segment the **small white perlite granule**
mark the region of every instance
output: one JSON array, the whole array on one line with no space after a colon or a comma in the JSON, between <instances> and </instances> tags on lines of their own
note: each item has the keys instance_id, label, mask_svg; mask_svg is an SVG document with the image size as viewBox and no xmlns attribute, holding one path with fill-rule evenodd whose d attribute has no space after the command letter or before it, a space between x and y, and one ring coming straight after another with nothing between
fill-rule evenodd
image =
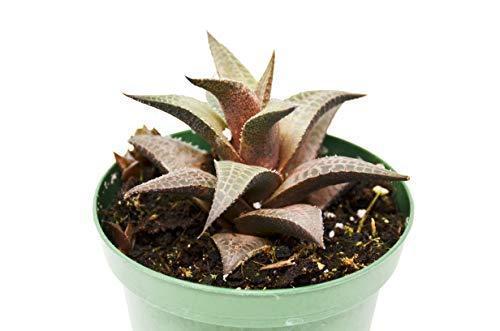
<instances>
[{"instance_id":1,"label":"small white perlite granule","mask_svg":"<svg viewBox=\"0 0 500 331\"><path fill-rule=\"evenodd\" d=\"M366 209L360 209L357 211L357 215L360 219L361 218L366 214Z\"/></svg>"},{"instance_id":2,"label":"small white perlite granule","mask_svg":"<svg viewBox=\"0 0 500 331\"><path fill-rule=\"evenodd\" d=\"M222 132L223 136L229 141L233 140L232 139L232 133L230 129L229 128L225 128Z\"/></svg>"}]
</instances>

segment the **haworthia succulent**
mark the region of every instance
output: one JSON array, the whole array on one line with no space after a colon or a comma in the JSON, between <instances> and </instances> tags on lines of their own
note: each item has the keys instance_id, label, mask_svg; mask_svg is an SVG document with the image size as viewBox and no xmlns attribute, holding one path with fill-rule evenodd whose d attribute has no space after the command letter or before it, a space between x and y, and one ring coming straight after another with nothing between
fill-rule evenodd
<instances>
[{"instance_id":1,"label":"haworthia succulent","mask_svg":"<svg viewBox=\"0 0 500 331\"><path fill-rule=\"evenodd\" d=\"M330 110L346 101L360 97L364 95L338 91L309 91L300 93L289 98L288 101L299 104L298 108L289 116L282 121L280 133L282 143L281 145L279 170L285 173L290 172L289 163L300 164L300 160L293 160L299 149L310 131L321 117Z\"/></svg>"},{"instance_id":2,"label":"haworthia succulent","mask_svg":"<svg viewBox=\"0 0 500 331\"><path fill-rule=\"evenodd\" d=\"M272 86L274 69L275 57L275 53L273 52L272 56L266 69L259 81L256 90L256 94L261 102L261 108L265 107L270 99Z\"/></svg>"},{"instance_id":3,"label":"haworthia succulent","mask_svg":"<svg viewBox=\"0 0 500 331\"><path fill-rule=\"evenodd\" d=\"M238 81L244 84L253 90L257 87L257 82L249 71L225 46L220 43L208 32L208 39L211 52L218 74L221 79L228 79Z\"/></svg>"},{"instance_id":4,"label":"haworthia succulent","mask_svg":"<svg viewBox=\"0 0 500 331\"><path fill-rule=\"evenodd\" d=\"M234 222L239 232L252 235L263 236L275 234L287 235L295 237L300 239L314 242L324 249L323 234L323 222L320 208L305 204L296 204L281 208L273 209L260 209L246 213L235 219Z\"/></svg>"},{"instance_id":5,"label":"haworthia succulent","mask_svg":"<svg viewBox=\"0 0 500 331\"><path fill-rule=\"evenodd\" d=\"M215 176L199 169L193 168L183 168L174 170L167 174L150 180L132 188L125 194L125 198L128 198L134 195L144 193L163 193L183 197L192 197L206 201L210 201L213 197L216 181L217 180Z\"/></svg>"},{"instance_id":6,"label":"haworthia succulent","mask_svg":"<svg viewBox=\"0 0 500 331\"><path fill-rule=\"evenodd\" d=\"M199 167L208 160L208 154L205 152L189 144L173 138L154 135L137 135L132 137L128 140L140 153L164 173L180 168L187 167Z\"/></svg>"},{"instance_id":7,"label":"haworthia succulent","mask_svg":"<svg viewBox=\"0 0 500 331\"><path fill-rule=\"evenodd\" d=\"M223 274L227 275L233 272L237 267L256 254L270 247L271 243L266 239L249 235L230 233L218 233L212 236L212 238L216 245L220 253L223 266Z\"/></svg>"},{"instance_id":8,"label":"haworthia succulent","mask_svg":"<svg viewBox=\"0 0 500 331\"><path fill-rule=\"evenodd\" d=\"M358 159L353 158L332 156L318 159L307 162L294 170L281 185L265 203L265 207L278 207L298 202L305 198L308 194L319 189L332 185L352 181L366 179L377 179L397 181L408 180L407 176L398 174L392 171L386 170L368 162Z\"/></svg>"},{"instance_id":9,"label":"haworthia succulent","mask_svg":"<svg viewBox=\"0 0 500 331\"><path fill-rule=\"evenodd\" d=\"M309 204L313 205L321 209L325 209L334 201L339 198L348 190L352 187L353 183L340 183L342 184L331 185L313 192L309 194L306 200Z\"/></svg>"},{"instance_id":10,"label":"haworthia succulent","mask_svg":"<svg viewBox=\"0 0 500 331\"><path fill-rule=\"evenodd\" d=\"M271 169L277 166L279 158L280 143L279 134L279 126L278 122L283 118L292 112L295 108L294 104L282 101L275 100L271 100L267 107L262 111L250 118L243 126L239 153L243 160L248 164L257 165Z\"/></svg>"},{"instance_id":11,"label":"haworthia succulent","mask_svg":"<svg viewBox=\"0 0 500 331\"><path fill-rule=\"evenodd\" d=\"M189 97L176 95L140 96L126 95L133 99L164 111L176 117L188 125L211 145L222 159L241 161L240 157L233 147L222 134L225 127L225 121L215 112L211 108L208 104Z\"/></svg>"},{"instance_id":12,"label":"haworthia succulent","mask_svg":"<svg viewBox=\"0 0 500 331\"><path fill-rule=\"evenodd\" d=\"M230 161L220 161L215 163L217 179L213 202L206 222L203 232L219 217L242 196L244 195L246 200L251 202L264 200L281 184L281 177L275 172L262 167L248 165Z\"/></svg>"},{"instance_id":13,"label":"haworthia succulent","mask_svg":"<svg viewBox=\"0 0 500 331\"><path fill-rule=\"evenodd\" d=\"M212 93L217 98L224 113L227 124L232 133L232 143L236 150L239 150L240 140L242 128L246 121L253 116L261 111L260 102L254 92L240 82L228 80L206 79L197 79L187 78L191 83Z\"/></svg>"}]
</instances>

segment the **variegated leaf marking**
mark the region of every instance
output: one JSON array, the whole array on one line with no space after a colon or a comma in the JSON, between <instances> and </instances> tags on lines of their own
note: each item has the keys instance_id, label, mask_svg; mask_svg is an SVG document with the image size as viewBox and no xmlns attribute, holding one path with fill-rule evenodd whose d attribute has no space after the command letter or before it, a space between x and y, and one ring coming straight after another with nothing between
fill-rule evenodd
<instances>
[{"instance_id":1,"label":"variegated leaf marking","mask_svg":"<svg viewBox=\"0 0 500 331\"><path fill-rule=\"evenodd\" d=\"M260 209L246 213L235 219L234 222L239 232L260 236L263 236L276 234L293 236L302 240L312 241L324 249L323 234L324 230L321 209L307 204L296 204L281 208L273 209Z\"/></svg>"},{"instance_id":2,"label":"variegated leaf marking","mask_svg":"<svg viewBox=\"0 0 500 331\"><path fill-rule=\"evenodd\" d=\"M216 161L215 164L217 179L213 202L204 229L202 233L219 217L242 196L244 195L245 199L251 202L265 199L280 185L281 181L279 174L262 167L248 165L230 161Z\"/></svg>"},{"instance_id":3,"label":"variegated leaf marking","mask_svg":"<svg viewBox=\"0 0 500 331\"><path fill-rule=\"evenodd\" d=\"M223 274L227 275L231 273L239 266L247 260L263 250L270 248L271 244L268 240L261 238L249 235L230 233L217 233L211 237L215 243L220 253L223 266Z\"/></svg>"},{"instance_id":4,"label":"variegated leaf marking","mask_svg":"<svg viewBox=\"0 0 500 331\"><path fill-rule=\"evenodd\" d=\"M163 193L183 197L194 197L206 201L210 201L213 197L217 178L215 176L199 169L193 168L181 168L170 172L167 174L153 179L134 187L124 194L126 199L134 195L144 193Z\"/></svg>"},{"instance_id":5,"label":"variegated leaf marking","mask_svg":"<svg viewBox=\"0 0 500 331\"><path fill-rule=\"evenodd\" d=\"M240 148L239 153L246 164L258 165L270 169L274 168L277 164L279 160L280 141L279 132L279 121L292 112L295 108L294 104L288 102L272 100L265 109L252 117L244 124L242 132Z\"/></svg>"},{"instance_id":6,"label":"variegated leaf marking","mask_svg":"<svg viewBox=\"0 0 500 331\"><path fill-rule=\"evenodd\" d=\"M237 161L242 161L234 148L223 135L222 132L226 126L224 121L208 104L189 97L176 95L141 96L125 95L133 99L164 111L172 115L187 124L213 147L220 158Z\"/></svg>"},{"instance_id":7,"label":"variegated leaf marking","mask_svg":"<svg viewBox=\"0 0 500 331\"><path fill-rule=\"evenodd\" d=\"M383 169L371 163L358 159L346 157L332 156L313 160L305 163L293 171L286 179L283 183L264 204L267 207L278 207L298 202L305 198L308 194L319 189L332 185L346 182L364 180L386 180L397 181L408 180L409 177L389 170Z\"/></svg>"},{"instance_id":8,"label":"variegated leaf marking","mask_svg":"<svg viewBox=\"0 0 500 331\"><path fill-rule=\"evenodd\" d=\"M241 82L253 90L257 87L257 82L249 71L225 46L220 43L208 32L208 37L209 45L218 74L221 79L228 79Z\"/></svg>"},{"instance_id":9,"label":"variegated leaf marking","mask_svg":"<svg viewBox=\"0 0 500 331\"><path fill-rule=\"evenodd\" d=\"M138 135L130 137L129 141L140 153L164 173L180 168L189 167L199 167L208 160L208 154L205 152L189 144L173 138L154 135Z\"/></svg>"},{"instance_id":10,"label":"variegated leaf marking","mask_svg":"<svg viewBox=\"0 0 500 331\"><path fill-rule=\"evenodd\" d=\"M302 163L299 160L293 160L302 145L307 137L307 135L321 117L329 111L341 105L345 101L361 97L364 95L338 91L309 91L300 93L289 98L288 101L295 103L299 105L293 113L282 121L280 130L281 140L279 171L283 173L290 172L289 162L294 165Z\"/></svg>"}]
</instances>

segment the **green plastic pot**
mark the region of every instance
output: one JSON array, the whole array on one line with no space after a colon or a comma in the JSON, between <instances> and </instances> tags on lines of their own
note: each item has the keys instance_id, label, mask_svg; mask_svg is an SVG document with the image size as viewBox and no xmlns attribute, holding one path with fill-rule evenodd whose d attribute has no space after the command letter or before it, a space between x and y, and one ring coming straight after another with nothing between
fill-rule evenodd
<instances>
[{"instance_id":1,"label":"green plastic pot","mask_svg":"<svg viewBox=\"0 0 500 331\"><path fill-rule=\"evenodd\" d=\"M215 287L188 282L161 274L143 266L124 255L110 242L103 232L98 217L98 210L109 205L120 186L117 166L113 166L106 174L99 184L94 203L94 220L103 243L105 255L113 272L124 285L132 327L136 331L213 330L315 330L356 331L369 330L379 290L392 274L397 264L405 240L411 227L413 215L413 205L408 188L404 183L395 183L394 197L401 212L407 215L406 229L400 239L386 254L370 265L350 275L324 283L291 289L265 290L240 290ZM328 135L323 142L329 153L361 158L374 163L386 163L376 156L353 144ZM207 149L207 144L192 132L186 131L173 135Z\"/></svg>"}]
</instances>

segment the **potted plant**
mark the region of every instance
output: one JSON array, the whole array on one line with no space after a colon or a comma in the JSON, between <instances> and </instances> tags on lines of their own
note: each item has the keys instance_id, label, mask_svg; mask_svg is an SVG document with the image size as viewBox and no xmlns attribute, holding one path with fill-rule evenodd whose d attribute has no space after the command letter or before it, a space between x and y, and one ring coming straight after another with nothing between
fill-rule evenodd
<instances>
[{"instance_id":1,"label":"potted plant","mask_svg":"<svg viewBox=\"0 0 500 331\"><path fill-rule=\"evenodd\" d=\"M257 81L229 50L209 35L209 42L219 79L187 79L207 91L207 103L179 95L148 96L126 95L131 98L164 111L186 122L194 132L183 132L170 136L162 136L154 129L141 128L128 140L134 148L123 156L115 154L116 162L99 184L95 200L95 221L104 244L105 255L114 273L124 283L133 330L218 330L271 328L301 330L365 330L369 328L378 290L393 272L412 221L412 203L407 187L401 182L409 178L393 171L378 157L348 142L326 135L326 131L341 103L363 95L337 91L311 91L300 93L282 101L270 98L274 66L274 53L261 79Z\"/></svg>"}]
</instances>

